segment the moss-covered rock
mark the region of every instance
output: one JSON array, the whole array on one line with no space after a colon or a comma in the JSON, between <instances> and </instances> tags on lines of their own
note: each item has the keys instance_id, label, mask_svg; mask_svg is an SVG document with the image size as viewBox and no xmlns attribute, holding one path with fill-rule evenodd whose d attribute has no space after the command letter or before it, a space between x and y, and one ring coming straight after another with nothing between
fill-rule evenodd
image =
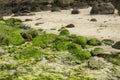
<instances>
[{"instance_id":1,"label":"moss-covered rock","mask_svg":"<svg viewBox=\"0 0 120 80\"><path fill-rule=\"evenodd\" d=\"M26 40L28 41L32 40L32 35L28 34L30 33L25 32L21 32L21 36Z\"/></svg>"},{"instance_id":2,"label":"moss-covered rock","mask_svg":"<svg viewBox=\"0 0 120 80\"><path fill-rule=\"evenodd\" d=\"M112 40L108 39L104 39L103 41L102 39L102 43L106 45L110 45L110 46L115 42Z\"/></svg>"},{"instance_id":3,"label":"moss-covered rock","mask_svg":"<svg viewBox=\"0 0 120 80\"><path fill-rule=\"evenodd\" d=\"M79 36L74 39L73 40L74 43L81 45L86 45L87 43L87 38L83 36Z\"/></svg>"},{"instance_id":4,"label":"moss-covered rock","mask_svg":"<svg viewBox=\"0 0 120 80\"><path fill-rule=\"evenodd\" d=\"M19 25L23 22L19 19L10 18L6 20L5 21L8 26L12 26L13 27L17 25Z\"/></svg>"},{"instance_id":5,"label":"moss-covered rock","mask_svg":"<svg viewBox=\"0 0 120 80\"><path fill-rule=\"evenodd\" d=\"M32 40L33 45L38 46L44 48L46 48L49 44L50 46L50 42L51 43L56 39L57 35L53 34L42 34L33 39L33 42Z\"/></svg>"},{"instance_id":6,"label":"moss-covered rock","mask_svg":"<svg viewBox=\"0 0 120 80\"><path fill-rule=\"evenodd\" d=\"M76 56L78 59L83 61L88 59L92 56L91 55L89 51L78 51L76 54Z\"/></svg>"},{"instance_id":7,"label":"moss-covered rock","mask_svg":"<svg viewBox=\"0 0 120 80\"><path fill-rule=\"evenodd\" d=\"M68 49L69 42L58 41L53 44L53 49L57 50L58 51L64 51Z\"/></svg>"},{"instance_id":8,"label":"moss-covered rock","mask_svg":"<svg viewBox=\"0 0 120 80\"><path fill-rule=\"evenodd\" d=\"M37 37L39 34L37 30L31 29L26 32L31 35L33 39L34 38Z\"/></svg>"},{"instance_id":9,"label":"moss-covered rock","mask_svg":"<svg viewBox=\"0 0 120 80\"><path fill-rule=\"evenodd\" d=\"M92 56L96 56L100 54L103 54L104 53L104 49L100 48L95 48L95 49L91 51Z\"/></svg>"},{"instance_id":10,"label":"moss-covered rock","mask_svg":"<svg viewBox=\"0 0 120 80\"><path fill-rule=\"evenodd\" d=\"M61 29L59 35L62 35L69 36L70 34L69 30L65 29Z\"/></svg>"},{"instance_id":11,"label":"moss-covered rock","mask_svg":"<svg viewBox=\"0 0 120 80\"><path fill-rule=\"evenodd\" d=\"M94 38L91 39L87 41L89 42L87 42L89 46L90 45L96 46L101 44L101 43L98 39Z\"/></svg>"},{"instance_id":12,"label":"moss-covered rock","mask_svg":"<svg viewBox=\"0 0 120 80\"><path fill-rule=\"evenodd\" d=\"M2 26L0 32L1 38L0 39L2 43L0 44L10 45L10 44L14 45L18 45L23 43L24 41L24 40L20 34L20 30L16 28L12 28L6 27L3 28Z\"/></svg>"}]
</instances>

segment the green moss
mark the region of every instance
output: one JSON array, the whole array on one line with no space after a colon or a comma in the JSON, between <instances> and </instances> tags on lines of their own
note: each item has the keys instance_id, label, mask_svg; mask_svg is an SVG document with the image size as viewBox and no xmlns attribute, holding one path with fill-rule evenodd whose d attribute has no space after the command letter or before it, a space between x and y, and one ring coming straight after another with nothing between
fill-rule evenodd
<instances>
[{"instance_id":1,"label":"green moss","mask_svg":"<svg viewBox=\"0 0 120 80\"><path fill-rule=\"evenodd\" d=\"M4 34L0 34L0 43L1 41L0 45L9 45L10 38L6 35Z\"/></svg>"},{"instance_id":2,"label":"green moss","mask_svg":"<svg viewBox=\"0 0 120 80\"><path fill-rule=\"evenodd\" d=\"M83 36L79 36L77 37L72 41L75 43L82 45L86 45L87 43L87 38Z\"/></svg>"},{"instance_id":3,"label":"green moss","mask_svg":"<svg viewBox=\"0 0 120 80\"><path fill-rule=\"evenodd\" d=\"M39 34L37 30L31 29L26 32L31 35L33 39L34 38L37 37Z\"/></svg>"},{"instance_id":4,"label":"green moss","mask_svg":"<svg viewBox=\"0 0 120 80\"><path fill-rule=\"evenodd\" d=\"M41 58L41 57L43 53L41 50L36 47L32 46L27 46L29 47L26 47L18 51L18 52L16 53L20 55L14 57L17 59L26 59L34 58L38 59L36 58Z\"/></svg>"},{"instance_id":5,"label":"green moss","mask_svg":"<svg viewBox=\"0 0 120 80\"><path fill-rule=\"evenodd\" d=\"M84 61L82 60L86 60L90 58L91 56L90 52L88 51L78 51L76 54L76 55L78 59Z\"/></svg>"},{"instance_id":6,"label":"green moss","mask_svg":"<svg viewBox=\"0 0 120 80\"><path fill-rule=\"evenodd\" d=\"M80 45L73 43L72 43L68 45L68 49L70 53L71 53L75 56L80 60L82 61L90 58L91 56L90 52L88 51L83 51Z\"/></svg>"},{"instance_id":7,"label":"green moss","mask_svg":"<svg viewBox=\"0 0 120 80\"><path fill-rule=\"evenodd\" d=\"M58 76L54 74L48 75L42 74L42 73L37 76L39 77L34 80L65 80L60 76Z\"/></svg>"},{"instance_id":8,"label":"green moss","mask_svg":"<svg viewBox=\"0 0 120 80\"><path fill-rule=\"evenodd\" d=\"M47 48L45 47L49 46L50 42L51 43L56 39L57 35L53 34L44 34L40 35L33 39L32 43L34 44L32 45L38 46L43 48Z\"/></svg>"},{"instance_id":9,"label":"green moss","mask_svg":"<svg viewBox=\"0 0 120 80\"><path fill-rule=\"evenodd\" d=\"M116 56L112 56L108 55L107 57L104 58L106 59L113 64L118 65L120 66L120 54Z\"/></svg>"},{"instance_id":10,"label":"green moss","mask_svg":"<svg viewBox=\"0 0 120 80\"><path fill-rule=\"evenodd\" d=\"M65 80L95 80L97 79L87 77L85 76L81 76L75 75L71 75Z\"/></svg>"},{"instance_id":11,"label":"green moss","mask_svg":"<svg viewBox=\"0 0 120 80\"><path fill-rule=\"evenodd\" d=\"M88 41L88 45L91 45L96 46L101 44L101 43L98 39L94 38L93 38Z\"/></svg>"},{"instance_id":12,"label":"green moss","mask_svg":"<svg viewBox=\"0 0 120 80\"><path fill-rule=\"evenodd\" d=\"M23 22L19 19L10 18L6 20L5 21L8 26L12 26L13 27L17 25L19 25Z\"/></svg>"},{"instance_id":13,"label":"green moss","mask_svg":"<svg viewBox=\"0 0 120 80\"><path fill-rule=\"evenodd\" d=\"M8 35L10 38L10 44L17 45L19 45L23 43L24 41L23 37L20 35L20 31L19 30L15 30L13 29L10 34L10 36L8 33Z\"/></svg>"},{"instance_id":14,"label":"green moss","mask_svg":"<svg viewBox=\"0 0 120 80\"><path fill-rule=\"evenodd\" d=\"M14 45L18 45L23 43L24 41L24 40L20 34L20 30L16 28L10 28L6 26L2 27L3 26L0 26L1 30L0 31L0 36L1 34L0 39L2 43L0 44L10 45L10 44Z\"/></svg>"},{"instance_id":15,"label":"green moss","mask_svg":"<svg viewBox=\"0 0 120 80\"><path fill-rule=\"evenodd\" d=\"M59 35L63 35L68 36L70 35L70 33L67 29L64 29L60 30L60 31Z\"/></svg>"},{"instance_id":16,"label":"green moss","mask_svg":"<svg viewBox=\"0 0 120 80\"><path fill-rule=\"evenodd\" d=\"M57 41L71 41L71 39L67 36L59 36L54 40Z\"/></svg>"},{"instance_id":17,"label":"green moss","mask_svg":"<svg viewBox=\"0 0 120 80\"><path fill-rule=\"evenodd\" d=\"M99 48L95 48L95 49L91 51L91 53L94 57L95 56L99 54L103 54L104 50L105 49Z\"/></svg>"},{"instance_id":18,"label":"green moss","mask_svg":"<svg viewBox=\"0 0 120 80\"><path fill-rule=\"evenodd\" d=\"M75 53L78 51L81 51L82 49L81 45L76 44L74 43L70 43L68 46L68 50L69 52L74 54Z\"/></svg>"},{"instance_id":19,"label":"green moss","mask_svg":"<svg viewBox=\"0 0 120 80\"><path fill-rule=\"evenodd\" d=\"M53 49L54 49L58 51L64 51L68 49L68 46L69 42L58 41L53 44Z\"/></svg>"}]
</instances>

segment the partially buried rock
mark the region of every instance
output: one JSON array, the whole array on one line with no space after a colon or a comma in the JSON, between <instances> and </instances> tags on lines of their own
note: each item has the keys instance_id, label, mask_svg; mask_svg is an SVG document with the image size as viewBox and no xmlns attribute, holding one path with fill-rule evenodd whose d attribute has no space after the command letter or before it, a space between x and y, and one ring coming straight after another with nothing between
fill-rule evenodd
<instances>
[{"instance_id":1,"label":"partially buried rock","mask_svg":"<svg viewBox=\"0 0 120 80\"><path fill-rule=\"evenodd\" d=\"M94 4L90 12L90 14L114 14L115 8L111 3L105 3L101 2L101 3Z\"/></svg>"},{"instance_id":2,"label":"partially buried rock","mask_svg":"<svg viewBox=\"0 0 120 80\"><path fill-rule=\"evenodd\" d=\"M71 12L71 14L79 14L81 12L77 9L73 9Z\"/></svg>"},{"instance_id":3,"label":"partially buried rock","mask_svg":"<svg viewBox=\"0 0 120 80\"><path fill-rule=\"evenodd\" d=\"M93 22L97 22L97 19L93 18L89 21Z\"/></svg>"},{"instance_id":4,"label":"partially buried rock","mask_svg":"<svg viewBox=\"0 0 120 80\"><path fill-rule=\"evenodd\" d=\"M32 19L25 19L25 22L30 21L32 21Z\"/></svg>"},{"instance_id":5,"label":"partially buried rock","mask_svg":"<svg viewBox=\"0 0 120 80\"><path fill-rule=\"evenodd\" d=\"M110 39L106 39L102 40L102 43L106 45L110 45L110 47L113 43L114 45L114 41Z\"/></svg>"},{"instance_id":6,"label":"partially buried rock","mask_svg":"<svg viewBox=\"0 0 120 80\"><path fill-rule=\"evenodd\" d=\"M41 24L44 24L44 22L39 22L35 24L37 26Z\"/></svg>"},{"instance_id":7,"label":"partially buried rock","mask_svg":"<svg viewBox=\"0 0 120 80\"><path fill-rule=\"evenodd\" d=\"M119 49L120 51L120 41L119 41L115 43L112 47L116 49Z\"/></svg>"},{"instance_id":8,"label":"partially buried rock","mask_svg":"<svg viewBox=\"0 0 120 80\"><path fill-rule=\"evenodd\" d=\"M58 7L53 7L51 10L51 12L61 12L61 9Z\"/></svg>"},{"instance_id":9,"label":"partially buried rock","mask_svg":"<svg viewBox=\"0 0 120 80\"><path fill-rule=\"evenodd\" d=\"M74 28L76 26L74 24L70 24L64 27L68 28Z\"/></svg>"}]
</instances>

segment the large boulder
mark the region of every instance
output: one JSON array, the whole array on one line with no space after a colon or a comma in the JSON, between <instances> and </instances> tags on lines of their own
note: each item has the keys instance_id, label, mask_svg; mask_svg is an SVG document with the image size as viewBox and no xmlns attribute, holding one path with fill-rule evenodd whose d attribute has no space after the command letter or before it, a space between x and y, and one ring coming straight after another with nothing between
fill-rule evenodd
<instances>
[{"instance_id":1,"label":"large boulder","mask_svg":"<svg viewBox=\"0 0 120 80\"><path fill-rule=\"evenodd\" d=\"M91 14L114 14L115 8L111 3L105 3L101 2L103 3L98 3L93 5L91 10L90 13Z\"/></svg>"}]
</instances>

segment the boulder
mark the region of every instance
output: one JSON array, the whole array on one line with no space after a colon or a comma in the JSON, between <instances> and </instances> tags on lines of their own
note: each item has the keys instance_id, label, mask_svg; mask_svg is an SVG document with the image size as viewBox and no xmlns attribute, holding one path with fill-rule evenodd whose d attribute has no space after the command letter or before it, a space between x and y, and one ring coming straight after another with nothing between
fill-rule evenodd
<instances>
[{"instance_id":1,"label":"boulder","mask_svg":"<svg viewBox=\"0 0 120 80\"><path fill-rule=\"evenodd\" d=\"M119 49L120 51L120 41L119 41L115 43L112 47L116 49Z\"/></svg>"},{"instance_id":2,"label":"boulder","mask_svg":"<svg viewBox=\"0 0 120 80\"><path fill-rule=\"evenodd\" d=\"M99 4L94 4L92 7L91 12L90 10L90 14L114 14L115 8L111 3L97 3Z\"/></svg>"}]
</instances>

